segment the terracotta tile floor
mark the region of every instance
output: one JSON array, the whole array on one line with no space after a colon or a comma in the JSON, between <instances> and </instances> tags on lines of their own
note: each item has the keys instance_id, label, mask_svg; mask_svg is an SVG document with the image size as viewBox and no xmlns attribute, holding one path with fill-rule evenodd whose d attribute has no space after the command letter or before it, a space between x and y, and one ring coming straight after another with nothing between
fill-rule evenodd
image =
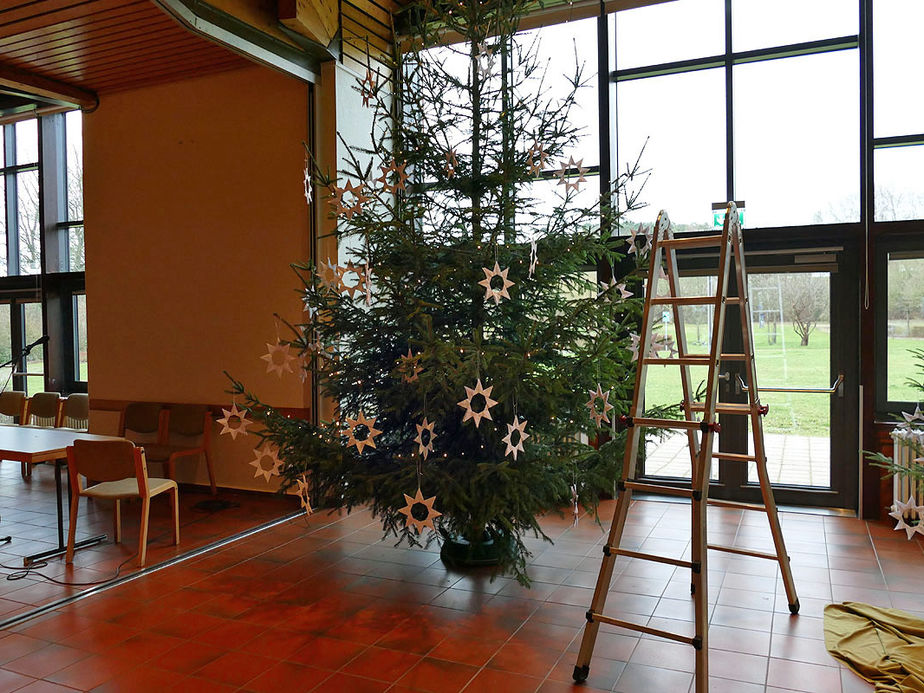
<instances>
[{"instance_id":1,"label":"terracotta tile floor","mask_svg":"<svg viewBox=\"0 0 924 693\"><path fill-rule=\"evenodd\" d=\"M193 505L213 498L207 492L182 488L180 494L181 544L173 547L167 496L155 498L152 503L147 562L149 566L288 514L299 508L297 499L265 494L250 494L220 491L218 498L236 503L240 506L212 513L196 510ZM54 548L57 544L56 502L53 467L47 464L34 467L31 479L26 481L21 478L19 462L5 461L0 464L0 536L13 536L13 542L0 545L0 579L21 568L23 556ZM66 567L62 559L52 559L40 572L51 577L72 582L90 582L112 578L121 563L136 553L140 510L139 503L123 504L123 544L112 544L112 503L81 499L77 540L99 534L109 534L109 542L77 551L73 567ZM81 587L56 585L34 575L20 580L0 580L0 621L81 591ZM122 568L121 575L137 571L136 562L130 559ZM65 532L67 521L67 502L65 498ZM0 691L6 690L0 679Z\"/></svg>"},{"instance_id":2,"label":"terracotta tile floor","mask_svg":"<svg viewBox=\"0 0 924 693\"><path fill-rule=\"evenodd\" d=\"M12 628L0 636L0 690L45 691L323 691L505 691L687 691L692 684L692 648L602 626L587 685L571 686L571 673L601 554L602 530L585 516L574 526L569 516L543 522L556 545L531 540L533 589L526 590L510 579L446 570L434 551L393 547L366 511L342 517L323 514L295 519L211 552L88 597ZM921 575L924 568L924 545L919 539L909 542L885 525L829 516L789 513L782 516L802 605L800 616L790 616L774 562L712 552L710 558L712 691L856 691L872 689L826 654L822 642L822 607L832 600L856 599L924 614ZM690 631L689 575L670 566L620 559L607 611L667 629ZM633 505L625 545L680 555L688 549L688 507L644 500ZM743 546L767 548L770 540L762 514L710 509L711 537Z\"/></svg>"}]
</instances>

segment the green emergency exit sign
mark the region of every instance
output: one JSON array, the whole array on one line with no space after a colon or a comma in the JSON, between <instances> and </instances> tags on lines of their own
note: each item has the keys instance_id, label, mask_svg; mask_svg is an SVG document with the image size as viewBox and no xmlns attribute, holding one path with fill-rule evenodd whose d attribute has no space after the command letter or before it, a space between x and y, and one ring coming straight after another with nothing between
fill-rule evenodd
<instances>
[{"instance_id":1,"label":"green emergency exit sign","mask_svg":"<svg viewBox=\"0 0 924 693\"><path fill-rule=\"evenodd\" d=\"M713 223L713 229L716 231L721 231L724 223L727 203L713 203L712 207ZM742 228L744 228L744 202L737 202L739 222Z\"/></svg>"}]
</instances>

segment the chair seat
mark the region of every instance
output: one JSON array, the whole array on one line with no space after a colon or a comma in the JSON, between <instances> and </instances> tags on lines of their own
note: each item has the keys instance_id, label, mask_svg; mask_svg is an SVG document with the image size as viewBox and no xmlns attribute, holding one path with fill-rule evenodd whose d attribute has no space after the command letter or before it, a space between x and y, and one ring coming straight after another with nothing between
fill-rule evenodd
<instances>
[{"instance_id":1,"label":"chair seat","mask_svg":"<svg viewBox=\"0 0 924 693\"><path fill-rule=\"evenodd\" d=\"M204 448L192 448L188 446L158 444L154 443L150 444L142 443L141 445L144 449L146 459L149 461L160 462L168 460L174 454L178 452L183 452L190 454L204 452Z\"/></svg>"},{"instance_id":2,"label":"chair seat","mask_svg":"<svg viewBox=\"0 0 924 693\"><path fill-rule=\"evenodd\" d=\"M103 482L90 487L83 491L82 495L100 498L115 499L133 497L140 497L137 479L124 479L119 481ZM148 478L148 486L150 497L172 488L178 487L176 482L169 479L157 478Z\"/></svg>"}]
</instances>

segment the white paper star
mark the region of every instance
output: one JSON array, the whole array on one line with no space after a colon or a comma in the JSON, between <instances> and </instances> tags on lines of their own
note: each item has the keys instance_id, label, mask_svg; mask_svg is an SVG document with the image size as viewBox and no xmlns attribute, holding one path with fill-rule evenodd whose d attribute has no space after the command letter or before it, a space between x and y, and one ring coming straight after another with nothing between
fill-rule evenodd
<instances>
[{"instance_id":1,"label":"white paper star","mask_svg":"<svg viewBox=\"0 0 924 693\"><path fill-rule=\"evenodd\" d=\"M306 475L302 475L296 479L297 489L297 495L299 496L301 507L305 509L306 516L309 516L314 512L310 503L310 490Z\"/></svg>"},{"instance_id":2,"label":"white paper star","mask_svg":"<svg viewBox=\"0 0 924 693\"><path fill-rule=\"evenodd\" d=\"M363 193L364 189L364 184L360 183L354 186L352 182L348 181L343 187L332 185L330 186L331 196L328 202L332 207L336 216L342 216L349 220L356 214L362 213L362 205L369 201L369 197ZM348 192L352 197L352 201L348 204L344 198Z\"/></svg>"},{"instance_id":3,"label":"white paper star","mask_svg":"<svg viewBox=\"0 0 924 693\"><path fill-rule=\"evenodd\" d=\"M632 358L631 361L636 361L639 355L640 335L634 333L630 333L631 343L630 350L632 354Z\"/></svg>"},{"instance_id":4,"label":"white paper star","mask_svg":"<svg viewBox=\"0 0 924 693\"><path fill-rule=\"evenodd\" d=\"M317 266L316 273L318 278L322 285L330 291L339 293L342 285L342 277L343 269L329 259Z\"/></svg>"},{"instance_id":5,"label":"white paper star","mask_svg":"<svg viewBox=\"0 0 924 693\"><path fill-rule=\"evenodd\" d=\"M604 297L605 302L611 302L610 296L608 295L610 290L611 289L617 286L615 279L612 276L609 282L599 282L599 289L597 294L597 298Z\"/></svg>"},{"instance_id":6,"label":"white paper star","mask_svg":"<svg viewBox=\"0 0 924 693\"><path fill-rule=\"evenodd\" d=\"M234 441L239 434L246 435L247 433L246 428L253 423L246 418L246 413L241 411L236 407L236 403L232 403L231 410L222 408L223 417L216 421L223 427L218 435L229 434Z\"/></svg>"},{"instance_id":7,"label":"white paper star","mask_svg":"<svg viewBox=\"0 0 924 693\"><path fill-rule=\"evenodd\" d=\"M375 94L376 84L375 76L374 76L372 70L367 67L366 74L361 82L360 81L361 94L364 106L369 106L369 102Z\"/></svg>"},{"instance_id":8,"label":"white paper star","mask_svg":"<svg viewBox=\"0 0 924 693\"><path fill-rule=\"evenodd\" d=\"M616 287L619 292L622 299L624 299L634 296L633 292L626 290L626 283L621 283L616 285Z\"/></svg>"},{"instance_id":9,"label":"white paper star","mask_svg":"<svg viewBox=\"0 0 924 693\"><path fill-rule=\"evenodd\" d=\"M278 341L276 344L266 343L267 353L259 358L267 362L266 373L276 372L281 379L285 372L293 373L292 363L296 358L292 353L288 345Z\"/></svg>"},{"instance_id":10,"label":"white paper star","mask_svg":"<svg viewBox=\"0 0 924 693\"><path fill-rule=\"evenodd\" d=\"M523 443L530 436L524 432L527 424L527 420L515 420L513 424L506 424L508 429L507 434L502 440L506 445L505 456L512 454L515 461L519 452L524 452ZM512 437L514 432L518 432L519 436L516 444L512 443Z\"/></svg>"},{"instance_id":11,"label":"white paper star","mask_svg":"<svg viewBox=\"0 0 924 693\"><path fill-rule=\"evenodd\" d=\"M451 149L445 153L446 160L444 167L448 178L454 177L457 168L459 164L456 153L454 149Z\"/></svg>"},{"instance_id":12,"label":"white paper star","mask_svg":"<svg viewBox=\"0 0 924 693\"><path fill-rule=\"evenodd\" d=\"M396 164L396 160L393 158L388 166L381 166L382 176L375 181L382 183L383 190L391 194L395 194L399 190L405 190L408 177L405 171L406 163ZM397 181L392 183L389 174L395 174Z\"/></svg>"},{"instance_id":13,"label":"white paper star","mask_svg":"<svg viewBox=\"0 0 924 693\"><path fill-rule=\"evenodd\" d=\"M304 171L303 190L306 199L306 203L310 205L312 198L312 184L311 177L310 162L306 159Z\"/></svg>"},{"instance_id":14,"label":"white paper star","mask_svg":"<svg viewBox=\"0 0 924 693\"><path fill-rule=\"evenodd\" d=\"M630 254L644 252L645 238L644 234L645 232L645 227L640 223L636 229L630 229L630 238L627 253ZM641 235L641 241L638 247L636 245L637 237Z\"/></svg>"},{"instance_id":15,"label":"white paper star","mask_svg":"<svg viewBox=\"0 0 924 693\"><path fill-rule=\"evenodd\" d=\"M360 264L356 264L351 260L344 266L339 268L339 290L341 294L348 294L351 300L358 293L365 293L366 289L365 285L366 279L366 275L365 268ZM348 285L345 280L347 274L352 274L356 276L356 281L353 285Z\"/></svg>"},{"instance_id":16,"label":"white paper star","mask_svg":"<svg viewBox=\"0 0 924 693\"><path fill-rule=\"evenodd\" d=\"M528 277L531 279L534 275L538 260L537 253L537 240L533 239L530 243L530 260L528 272Z\"/></svg>"},{"instance_id":17,"label":"white paper star","mask_svg":"<svg viewBox=\"0 0 924 693\"><path fill-rule=\"evenodd\" d=\"M482 79L489 79L493 70L495 57L493 48L488 48L485 42L481 42L476 45L477 50L478 66L479 73Z\"/></svg>"},{"instance_id":18,"label":"white paper star","mask_svg":"<svg viewBox=\"0 0 924 693\"><path fill-rule=\"evenodd\" d=\"M268 484L272 476L280 476L280 470L283 462L279 459L279 453L278 448L271 443L267 441L260 447L254 450L256 457L249 464L255 468L254 478L258 477L262 475Z\"/></svg>"},{"instance_id":19,"label":"white paper star","mask_svg":"<svg viewBox=\"0 0 924 693\"><path fill-rule=\"evenodd\" d=\"M599 429L601 422L610 423L610 419L607 413L614 408L608 401L610 390L603 392L599 382L595 391L589 391L590 398L586 405L590 411L590 415ZM602 406L598 407L596 403L598 399L602 402Z\"/></svg>"},{"instance_id":20,"label":"white paper star","mask_svg":"<svg viewBox=\"0 0 924 693\"><path fill-rule=\"evenodd\" d=\"M421 359L421 354L412 354L410 346L406 355L399 356L398 372L401 373L402 381L409 383L416 381L419 374L423 370L419 363Z\"/></svg>"},{"instance_id":21,"label":"white paper star","mask_svg":"<svg viewBox=\"0 0 924 693\"><path fill-rule=\"evenodd\" d=\"M897 500L893 503L893 509L888 515L897 520L895 530L905 529L909 541L924 523L924 506L919 506L916 502L914 498L909 496L908 501L904 503ZM910 525L905 522L905 514L913 514L918 520L918 525Z\"/></svg>"},{"instance_id":22,"label":"white paper star","mask_svg":"<svg viewBox=\"0 0 924 693\"><path fill-rule=\"evenodd\" d=\"M347 437L348 435L347 448L351 445L355 446L360 455L363 451L364 447L368 446L374 449L376 448L374 440L375 437L383 432L375 428L376 416L369 419L365 417L364 413L361 409L356 419L347 418ZM367 435L360 440L355 437L355 430L359 425L364 425L367 429Z\"/></svg>"},{"instance_id":23,"label":"white paper star","mask_svg":"<svg viewBox=\"0 0 924 693\"><path fill-rule=\"evenodd\" d=\"M435 423L430 421L425 417L422 424L415 424L417 431L417 435L413 442L418 443L418 453L426 460L428 456L433 450L433 444L435 437L434 431L433 431ZM424 434L425 430L428 434L424 443Z\"/></svg>"},{"instance_id":24,"label":"white paper star","mask_svg":"<svg viewBox=\"0 0 924 693\"><path fill-rule=\"evenodd\" d=\"M485 287L485 300L494 299L496 306L504 298L511 299L507 289L515 284L506 278L510 268L500 269L498 262L495 263L493 270L483 267L482 269L485 274L485 278L477 283ZM492 278L499 277L502 283L501 287L496 289L492 287Z\"/></svg>"},{"instance_id":25,"label":"white paper star","mask_svg":"<svg viewBox=\"0 0 924 693\"><path fill-rule=\"evenodd\" d=\"M530 174L534 176L539 176L544 168L548 154L544 149L543 145L535 141L528 151L528 163Z\"/></svg>"},{"instance_id":26,"label":"white paper star","mask_svg":"<svg viewBox=\"0 0 924 693\"><path fill-rule=\"evenodd\" d=\"M916 405L915 410L913 414L909 414L905 412L902 412L902 415L907 423L912 423L916 421L920 421L924 422L924 413L921 412L919 405Z\"/></svg>"},{"instance_id":27,"label":"white paper star","mask_svg":"<svg viewBox=\"0 0 924 693\"><path fill-rule=\"evenodd\" d=\"M579 189L580 183L586 182L584 175L588 170L582 166L583 158L575 162L573 157L569 157L569 163L563 163L557 174L559 181L558 185L565 185L566 194L569 189L573 189L576 193ZM572 169L577 169L578 180L568 181L569 171Z\"/></svg>"},{"instance_id":28,"label":"white paper star","mask_svg":"<svg viewBox=\"0 0 924 693\"><path fill-rule=\"evenodd\" d=\"M407 517L406 524L409 528L414 528L419 536L426 527L435 530L433 521L442 514L433 508L436 497L434 496L424 500L420 487L414 497L403 494L407 505L398 511ZM426 511L426 517L419 519L414 516L413 510L416 505L423 505Z\"/></svg>"},{"instance_id":29,"label":"white paper star","mask_svg":"<svg viewBox=\"0 0 924 693\"><path fill-rule=\"evenodd\" d=\"M490 397L493 387L484 388L479 377L475 389L465 386L466 398L456 404L465 410L463 422L472 419L476 427L479 427L481 419L493 420L489 409L499 403ZM482 395L485 401L484 406L481 411L476 412L472 410L472 399L478 395Z\"/></svg>"}]
</instances>

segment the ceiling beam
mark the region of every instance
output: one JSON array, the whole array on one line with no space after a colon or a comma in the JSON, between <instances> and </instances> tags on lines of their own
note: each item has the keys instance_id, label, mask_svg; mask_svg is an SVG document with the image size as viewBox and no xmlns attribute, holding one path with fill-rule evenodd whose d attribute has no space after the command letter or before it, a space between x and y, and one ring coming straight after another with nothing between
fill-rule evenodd
<instances>
[{"instance_id":1,"label":"ceiling beam","mask_svg":"<svg viewBox=\"0 0 924 693\"><path fill-rule=\"evenodd\" d=\"M84 110L91 110L96 108L99 102L97 95L93 92L19 68L0 63L0 87L16 90L24 95L34 96L45 102L73 108L78 107Z\"/></svg>"}]
</instances>

